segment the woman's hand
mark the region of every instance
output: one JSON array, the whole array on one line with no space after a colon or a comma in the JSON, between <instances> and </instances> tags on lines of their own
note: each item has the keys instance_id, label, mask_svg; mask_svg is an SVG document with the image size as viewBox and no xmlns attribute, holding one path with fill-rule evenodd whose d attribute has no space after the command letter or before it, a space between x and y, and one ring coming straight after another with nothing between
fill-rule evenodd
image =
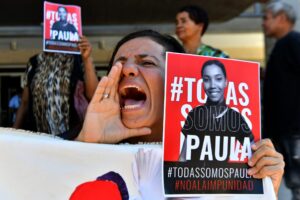
<instances>
[{"instance_id":1,"label":"woman's hand","mask_svg":"<svg viewBox=\"0 0 300 200\"><path fill-rule=\"evenodd\" d=\"M91 58L92 47L90 43L86 37L85 36L81 36L79 42L78 41L78 46L80 50L82 58L84 62L88 60L90 58Z\"/></svg>"},{"instance_id":2,"label":"woman's hand","mask_svg":"<svg viewBox=\"0 0 300 200\"><path fill-rule=\"evenodd\" d=\"M90 43L86 37L81 35L80 40L78 43L78 46L80 50L84 68L84 76L85 94L88 100L91 100L96 89L98 83L98 79L93 62L92 55L91 56L92 51L92 47Z\"/></svg>"},{"instance_id":3,"label":"woman's hand","mask_svg":"<svg viewBox=\"0 0 300 200\"><path fill-rule=\"evenodd\" d=\"M94 95L88 107L84 122L83 127L79 135L76 139L80 141L86 142L101 143L117 143L125 139L132 137L146 135L151 133L151 129L147 128L129 129L122 124L121 117L119 101L118 86L122 69L122 64L117 62L112 68L108 76L103 77L99 83L96 90Z\"/></svg>"},{"instance_id":4,"label":"woman's hand","mask_svg":"<svg viewBox=\"0 0 300 200\"><path fill-rule=\"evenodd\" d=\"M253 176L255 178L263 178L267 176L271 177L274 188L276 194L278 194L279 189L281 181L283 176L285 163L284 164L283 156L275 150L275 149L270 139L264 139L260 141L259 141L252 145L252 148L254 152L251 159L249 159L248 163L251 167L253 167L248 170L248 174Z\"/></svg>"}]
</instances>

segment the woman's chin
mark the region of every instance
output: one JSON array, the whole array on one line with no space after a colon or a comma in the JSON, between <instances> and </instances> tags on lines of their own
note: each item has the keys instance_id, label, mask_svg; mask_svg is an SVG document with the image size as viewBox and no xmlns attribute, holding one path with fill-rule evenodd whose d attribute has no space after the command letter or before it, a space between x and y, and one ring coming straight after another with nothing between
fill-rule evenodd
<instances>
[{"instance_id":1,"label":"woman's chin","mask_svg":"<svg viewBox=\"0 0 300 200\"><path fill-rule=\"evenodd\" d=\"M162 135L163 119L163 115L161 114L157 114L153 117L149 111L147 114L139 115L122 115L122 122L124 126L130 129L146 128L150 128L151 130L151 134L147 135L143 135L136 137L125 140L131 143L146 142L161 142L162 140Z\"/></svg>"},{"instance_id":2,"label":"woman's chin","mask_svg":"<svg viewBox=\"0 0 300 200\"><path fill-rule=\"evenodd\" d=\"M122 121L125 126L126 127L130 129L140 128L145 126L145 123L142 122L138 119L124 119L123 117Z\"/></svg>"}]
</instances>

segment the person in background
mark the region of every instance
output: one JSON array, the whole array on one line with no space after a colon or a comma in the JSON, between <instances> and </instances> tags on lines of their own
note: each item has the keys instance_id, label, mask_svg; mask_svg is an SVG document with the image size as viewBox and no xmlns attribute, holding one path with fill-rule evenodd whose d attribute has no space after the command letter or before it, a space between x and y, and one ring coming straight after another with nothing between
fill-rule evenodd
<instances>
[{"instance_id":1,"label":"person in background","mask_svg":"<svg viewBox=\"0 0 300 200\"><path fill-rule=\"evenodd\" d=\"M69 54L53 53L43 52L31 58L28 63L25 80L25 85L22 96L22 102L17 114L16 121L13 128L22 128L29 130L47 133L59 136L66 139L74 139L73 130L80 129L82 122L80 119L84 119L84 113L80 112L84 104L82 102L91 99L96 88L98 81L91 56L92 46L84 35L79 42L79 46L82 56ZM83 94L77 91L85 91Z\"/></svg>"},{"instance_id":2,"label":"person in background","mask_svg":"<svg viewBox=\"0 0 300 200\"><path fill-rule=\"evenodd\" d=\"M182 8L177 12L176 19L176 34L179 39L182 43L186 52L192 54L202 55L207 56L220 57L227 58L230 56L219 49L207 45L202 42L202 38L206 31L208 27L209 23L209 18L205 10L199 7L194 5L189 5L191 6L186 6Z\"/></svg>"},{"instance_id":3,"label":"person in background","mask_svg":"<svg viewBox=\"0 0 300 200\"><path fill-rule=\"evenodd\" d=\"M10 113L10 117L9 117L11 125L12 123L13 125L16 119L16 113L19 107L20 107L21 101L22 90L21 88L17 88L16 92L14 94L9 101L9 105L8 106L10 110L9 113Z\"/></svg>"},{"instance_id":4,"label":"person in background","mask_svg":"<svg viewBox=\"0 0 300 200\"><path fill-rule=\"evenodd\" d=\"M111 70L108 75L102 78L88 107L83 126L76 140L84 142L97 143L111 143L128 142L132 143L145 142L162 142L163 122L164 84L165 64L165 56L166 51L184 53L184 51L178 42L172 37L162 35L154 31L146 30L132 33L124 37L117 45L113 53L110 63ZM249 161L250 168L248 173L255 178L263 178L270 175L275 191L277 194L283 173L283 157L274 148L272 142L268 139L264 139L254 144L253 147L254 152L252 157ZM157 185L161 182L160 178L157 182Z\"/></svg>"},{"instance_id":5,"label":"person in background","mask_svg":"<svg viewBox=\"0 0 300 200\"><path fill-rule=\"evenodd\" d=\"M286 164L285 173L285 178L286 184L292 191L294 200L300 200L300 113L300 33L293 30L294 25L297 17L293 7L283 2L277 1L269 3L266 7L262 25L266 36L274 38L277 40L267 63L263 92L263 106L264 110L263 114L264 136L271 138L278 149L284 156Z\"/></svg>"}]
</instances>

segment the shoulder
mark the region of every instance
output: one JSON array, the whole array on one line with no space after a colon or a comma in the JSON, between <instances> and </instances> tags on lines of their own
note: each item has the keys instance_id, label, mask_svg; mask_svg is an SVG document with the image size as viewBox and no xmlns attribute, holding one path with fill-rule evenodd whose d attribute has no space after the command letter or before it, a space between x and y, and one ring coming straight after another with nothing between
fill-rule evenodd
<instances>
[{"instance_id":1,"label":"shoulder","mask_svg":"<svg viewBox=\"0 0 300 200\"><path fill-rule=\"evenodd\" d=\"M229 107L228 108L228 112L231 113L240 115L241 114L237 111Z\"/></svg>"},{"instance_id":2,"label":"shoulder","mask_svg":"<svg viewBox=\"0 0 300 200\"><path fill-rule=\"evenodd\" d=\"M54 29L58 27L59 27L61 22L59 21L57 21L53 23L52 28L53 29Z\"/></svg>"},{"instance_id":3,"label":"shoulder","mask_svg":"<svg viewBox=\"0 0 300 200\"><path fill-rule=\"evenodd\" d=\"M294 31L292 31L286 36L293 39L298 39L299 41L300 37L300 32Z\"/></svg>"},{"instance_id":4,"label":"shoulder","mask_svg":"<svg viewBox=\"0 0 300 200\"><path fill-rule=\"evenodd\" d=\"M291 31L289 35L288 33L288 41L290 45L291 43L291 45L299 47L300 43L300 33L295 31L292 31L292 33Z\"/></svg>"},{"instance_id":5,"label":"shoulder","mask_svg":"<svg viewBox=\"0 0 300 200\"><path fill-rule=\"evenodd\" d=\"M29 58L28 64L34 66L32 67L36 67L38 64L39 63L44 60L45 60L45 52L41 52L37 54L36 54Z\"/></svg>"},{"instance_id":6,"label":"shoulder","mask_svg":"<svg viewBox=\"0 0 300 200\"><path fill-rule=\"evenodd\" d=\"M276 44L279 45L299 45L300 41L300 33L295 31L291 31L291 32L287 34L287 35L282 38L278 40Z\"/></svg>"},{"instance_id":7,"label":"shoulder","mask_svg":"<svg viewBox=\"0 0 300 200\"><path fill-rule=\"evenodd\" d=\"M229 107L228 108L228 112L227 110L228 114L230 114L232 116L238 116L243 118L241 114L237 111Z\"/></svg>"},{"instance_id":8,"label":"shoulder","mask_svg":"<svg viewBox=\"0 0 300 200\"><path fill-rule=\"evenodd\" d=\"M34 55L29 58L29 62L33 62L37 60L37 57L41 54L36 54Z\"/></svg>"},{"instance_id":9,"label":"shoulder","mask_svg":"<svg viewBox=\"0 0 300 200\"><path fill-rule=\"evenodd\" d=\"M206 107L208 106L202 105L201 106L197 106L193 108L191 112L193 111L194 112L198 111L202 111L208 108Z\"/></svg>"},{"instance_id":10,"label":"shoulder","mask_svg":"<svg viewBox=\"0 0 300 200\"><path fill-rule=\"evenodd\" d=\"M68 22L67 28L69 31L76 32L77 30L73 24L69 23Z\"/></svg>"},{"instance_id":11,"label":"shoulder","mask_svg":"<svg viewBox=\"0 0 300 200\"><path fill-rule=\"evenodd\" d=\"M27 72L31 71L33 69L31 68L35 68L37 66L37 62L38 58L40 55L41 54L37 54L33 56L29 58L29 59L27 63Z\"/></svg>"},{"instance_id":12,"label":"shoulder","mask_svg":"<svg viewBox=\"0 0 300 200\"><path fill-rule=\"evenodd\" d=\"M196 112L196 114L200 113L207 112L208 109L207 106L203 105L199 106L197 106L192 109L189 113L188 115L191 116L192 115L193 117Z\"/></svg>"},{"instance_id":13,"label":"shoulder","mask_svg":"<svg viewBox=\"0 0 300 200\"><path fill-rule=\"evenodd\" d=\"M198 55L211 56L218 57L229 58L229 55L223 51L217 48L211 46L209 45L203 44L198 48L197 53Z\"/></svg>"},{"instance_id":14,"label":"shoulder","mask_svg":"<svg viewBox=\"0 0 300 200\"><path fill-rule=\"evenodd\" d=\"M24 82L26 83L25 85L31 82L32 79L35 74L35 72L39 65L40 61L42 58L44 54L43 52L40 53L35 55L31 57L30 58L27 64L26 72L26 76Z\"/></svg>"},{"instance_id":15,"label":"shoulder","mask_svg":"<svg viewBox=\"0 0 300 200\"><path fill-rule=\"evenodd\" d=\"M232 118L230 119L234 119L238 120L241 124L247 124L244 117L243 117L241 113L237 111L230 108L228 110L228 117Z\"/></svg>"}]
</instances>

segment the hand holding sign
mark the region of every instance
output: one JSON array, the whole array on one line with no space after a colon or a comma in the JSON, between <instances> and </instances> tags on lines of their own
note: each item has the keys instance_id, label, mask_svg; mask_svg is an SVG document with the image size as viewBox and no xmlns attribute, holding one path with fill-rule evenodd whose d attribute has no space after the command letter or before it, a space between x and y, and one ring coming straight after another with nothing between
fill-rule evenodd
<instances>
[{"instance_id":1,"label":"hand holding sign","mask_svg":"<svg viewBox=\"0 0 300 200\"><path fill-rule=\"evenodd\" d=\"M53 52L58 52L76 54L80 54L77 44L79 40L79 38L82 34L81 17L81 9L79 6L58 4L54 3L46 2L45 0L44 5L44 35L43 33L44 40L43 45L44 43L44 51Z\"/></svg>"},{"instance_id":2,"label":"hand holding sign","mask_svg":"<svg viewBox=\"0 0 300 200\"><path fill-rule=\"evenodd\" d=\"M83 61L88 60L86 59L90 58L92 50L92 47L90 43L86 37L85 36L81 36L79 41L78 46L80 50Z\"/></svg>"},{"instance_id":3,"label":"hand holding sign","mask_svg":"<svg viewBox=\"0 0 300 200\"><path fill-rule=\"evenodd\" d=\"M283 156L275 150L275 149L270 139L264 139L262 140L257 142L253 145L252 146L254 153L252 157L249 161L248 163L252 168L248 170L248 174L253 176L255 178L263 178L267 176L270 176L272 180L276 194L278 194L279 188L282 178L284 172L284 168L285 164L283 160Z\"/></svg>"}]
</instances>

